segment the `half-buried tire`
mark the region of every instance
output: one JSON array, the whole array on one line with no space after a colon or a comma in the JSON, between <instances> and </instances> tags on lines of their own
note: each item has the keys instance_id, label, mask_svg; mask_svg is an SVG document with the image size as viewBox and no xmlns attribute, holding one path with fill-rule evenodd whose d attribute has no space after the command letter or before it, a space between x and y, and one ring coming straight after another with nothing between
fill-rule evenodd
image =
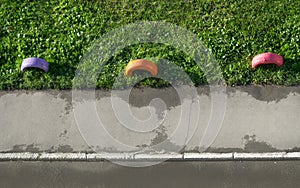
<instances>
[{"instance_id":1,"label":"half-buried tire","mask_svg":"<svg viewBox=\"0 0 300 188\"><path fill-rule=\"evenodd\" d=\"M148 71L152 76L156 76L158 73L158 68L156 64L150 61L142 59L135 59L137 60L133 60L128 63L125 70L125 75L128 76L132 76L133 72L137 70L141 70Z\"/></svg>"},{"instance_id":2,"label":"half-buried tire","mask_svg":"<svg viewBox=\"0 0 300 188\"><path fill-rule=\"evenodd\" d=\"M21 71L23 72L24 71L28 68L36 68L41 69L45 72L47 72L49 70L49 66L48 62L41 58L31 57L32 58L27 58L23 60L21 67Z\"/></svg>"},{"instance_id":3,"label":"half-buried tire","mask_svg":"<svg viewBox=\"0 0 300 188\"><path fill-rule=\"evenodd\" d=\"M260 65L265 64L275 64L280 67L281 66L282 66L284 61L282 56L279 55L274 53L268 52L267 53L263 53L255 56L252 60L252 68L256 68Z\"/></svg>"}]
</instances>

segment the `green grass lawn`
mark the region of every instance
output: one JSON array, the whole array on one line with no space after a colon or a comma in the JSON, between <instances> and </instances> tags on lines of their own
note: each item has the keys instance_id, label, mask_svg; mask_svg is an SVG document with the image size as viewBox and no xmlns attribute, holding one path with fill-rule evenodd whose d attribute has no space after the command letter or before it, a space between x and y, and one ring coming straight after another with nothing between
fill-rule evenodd
<instances>
[{"instance_id":1,"label":"green grass lawn","mask_svg":"<svg viewBox=\"0 0 300 188\"><path fill-rule=\"evenodd\" d=\"M203 0L195 1L185 0L170 2L159 0L154 1L144 0L127 0L123 2L115 2L95 0L37 0L33 1L27 0L0 0L0 89L67 89L71 88L76 69L83 55L93 43L104 34L124 25L138 21L162 21L178 25L194 33L211 49L222 70L225 81L229 85L266 84L289 85L298 85L300 81L300 0ZM195 85L206 84L205 76L192 59L178 49L162 44L139 44L127 48L109 60L99 76L97 86L101 88L111 88L115 77L120 73L131 59L150 57L159 57L168 59L182 67L191 78ZM283 67L278 68L274 65L262 66L255 70L250 67L251 57L267 51L278 53L284 57L285 63ZM49 62L50 68L48 73L36 70L29 70L22 73L20 67L23 59L28 57L41 57ZM157 87L166 86L165 82L149 79L140 84Z\"/></svg>"}]
</instances>

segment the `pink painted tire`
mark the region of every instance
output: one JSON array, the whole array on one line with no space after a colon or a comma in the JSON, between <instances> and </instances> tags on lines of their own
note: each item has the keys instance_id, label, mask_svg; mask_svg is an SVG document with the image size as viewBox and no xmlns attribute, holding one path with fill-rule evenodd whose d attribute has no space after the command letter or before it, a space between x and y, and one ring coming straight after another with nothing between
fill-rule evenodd
<instances>
[{"instance_id":1,"label":"pink painted tire","mask_svg":"<svg viewBox=\"0 0 300 188\"><path fill-rule=\"evenodd\" d=\"M41 69L46 72L49 70L49 66L48 62L41 58L37 58L33 57L31 58L27 58L23 60L21 67L21 69L22 73L25 69L30 68L37 68Z\"/></svg>"},{"instance_id":2,"label":"pink painted tire","mask_svg":"<svg viewBox=\"0 0 300 188\"><path fill-rule=\"evenodd\" d=\"M265 53L263 53L255 56L252 60L252 68L256 68L260 65L265 64L275 64L280 67L281 66L282 66L284 61L283 57L277 54L269 52Z\"/></svg>"}]
</instances>

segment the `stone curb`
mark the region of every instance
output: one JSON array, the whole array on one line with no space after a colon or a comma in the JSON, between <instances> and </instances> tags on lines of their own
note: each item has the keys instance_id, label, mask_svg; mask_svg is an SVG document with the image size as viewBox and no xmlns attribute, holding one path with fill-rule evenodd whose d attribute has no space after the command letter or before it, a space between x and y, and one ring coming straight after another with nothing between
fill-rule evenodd
<instances>
[{"instance_id":1,"label":"stone curb","mask_svg":"<svg viewBox=\"0 0 300 188\"><path fill-rule=\"evenodd\" d=\"M300 160L300 152L281 152L259 153L185 153L181 154L175 153L138 153L140 154L132 153L30 153L27 152L23 153L0 153L0 161L108 161L156 161L160 160L165 161L165 160L172 161L245 161L252 160L256 161L261 160L271 161L276 160Z\"/></svg>"}]
</instances>

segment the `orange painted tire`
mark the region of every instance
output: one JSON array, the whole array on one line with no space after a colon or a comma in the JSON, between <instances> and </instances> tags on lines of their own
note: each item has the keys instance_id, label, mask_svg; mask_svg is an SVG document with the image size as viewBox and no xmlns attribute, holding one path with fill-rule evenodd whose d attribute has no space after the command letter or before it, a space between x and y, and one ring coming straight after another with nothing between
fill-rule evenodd
<instances>
[{"instance_id":1,"label":"orange painted tire","mask_svg":"<svg viewBox=\"0 0 300 188\"><path fill-rule=\"evenodd\" d=\"M252 59L252 68L257 68L259 65L264 64L275 64L279 66L279 67L282 66L284 61L282 56L279 55L274 53L268 52L267 53L263 53L256 56Z\"/></svg>"},{"instance_id":2,"label":"orange painted tire","mask_svg":"<svg viewBox=\"0 0 300 188\"><path fill-rule=\"evenodd\" d=\"M133 72L137 70L144 70L150 72L150 73L152 76L156 76L158 73L158 69L157 65L150 61L142 59L135 59L137 60L133 60L128 63L125 70L125 75L128 76L132 76Z\"/></svg>"}]
</instances>

